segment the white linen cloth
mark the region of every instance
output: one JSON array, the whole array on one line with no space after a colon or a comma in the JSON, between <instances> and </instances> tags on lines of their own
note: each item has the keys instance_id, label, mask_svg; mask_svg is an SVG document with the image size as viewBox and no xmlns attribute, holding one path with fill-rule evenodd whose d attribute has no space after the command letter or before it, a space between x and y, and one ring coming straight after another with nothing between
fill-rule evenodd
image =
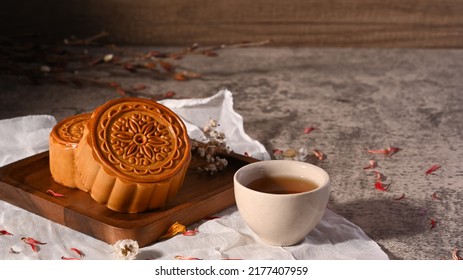
<instances>
[{"instance_id":1,"label":"white linen cloth","mask_svg":"<svg viewBox=\"0 0 463 280\"><path fill-rule=\"evenodd\" d=\"M376 243L372 240L356 225L327 209L319 225L298 245L285 247L269 246L260 243L255 235L243 222L236 207L236 205L216 214L218 218L187 226L191 229L198 228L198 234L194 236L177 235L171 238L140 249L137 259L174 259L178 256L203 259L293 259L389 259ZM78 257L70 248L77 248L86 254L84 259L114 259L113 244L109 244L46 219L0 200L0 231L5 230L14 235L0 234L0 259L59 259L63 257ZM260 160L269 160L270 156L261 144L247 135L244 130L242 117L233 110L233 100L231 92L223 90L211 97L202 99L169 100L161 101L185 120L191 138L197 138L202 133L200 129L210 117L220 123L220 130L226 134L227 142L232 150L239 153L246 152ZM56 121L52 116L37 115L0 120L0 166L43 151L48 150L48 136ZM47 244L39 246L40 250L34 253L28 245L21 241L21 237L31 237ZM16 253L11 252L12 247Z\"/></svg>"}]
</instances>

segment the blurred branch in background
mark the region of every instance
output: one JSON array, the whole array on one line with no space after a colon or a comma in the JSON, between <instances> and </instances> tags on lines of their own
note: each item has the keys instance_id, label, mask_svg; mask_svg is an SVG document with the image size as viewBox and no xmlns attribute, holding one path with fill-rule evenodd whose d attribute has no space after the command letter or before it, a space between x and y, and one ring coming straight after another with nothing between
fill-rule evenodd
<instances>
[{"instance_id":1,"label":"blurred branch in background","mask_svg":"<svg viewBox=\"0 0 463 280\"><path fill-rule=\"evenodd\" d=\"M132 75L144 75L156 80L172 79L178 81L201 78L202 74L192 70L187 70L178 62L185 57L194 55L212 58L218 56L220 51L230 48L241 48L262 46L270 43L270 40L255 42L242 42L234 44L210 46L201 47L198 43L176 51L164 51L153 49L142 51L132 48L122 47L109 43L101 43L100 40L110 35L106 32L101 32L87 38L65 38L60 44L52 45L24 42L18 38L0 38L0 75L23 77L35 84L56 83L79 87L86 86L96 86L110 88L122 96L149 96L156 99L168 98L173 96L174 92L167 92L161 95L146 92L147 87L143 84L127 85L118 81L117 76Z\"/></svg>"}]
</instances>

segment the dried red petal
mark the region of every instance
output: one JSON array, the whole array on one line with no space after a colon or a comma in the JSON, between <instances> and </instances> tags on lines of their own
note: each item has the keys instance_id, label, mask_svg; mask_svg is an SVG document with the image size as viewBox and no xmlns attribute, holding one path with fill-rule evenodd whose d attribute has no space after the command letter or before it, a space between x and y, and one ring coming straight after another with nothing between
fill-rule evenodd
<instances>
[{"instance_id":1,"label":"dried red petal","mask_svg":"<svg viewBox=\"0 0 463 280\"><path fill-rule=\"evenodd\" d=\"M396 153L401 149L397 147L393 147L389 146L387 149L387 155L385 156L390 156Z\"/></svg>"},{"instance_id":2,"label":"dried red petal","mask_svg":"<svg viewBox=\"0 0 463 280\"><path fill-rule=\"evenodd\" d=\"M152 62L148 62L143 65L146 69L151 70L157 69L155 68L157 67L156 63Z\"/></svg>"},{"instance_id":3,"label":"dried red petal","mask_svg":"<svg viewBox=\"0 0 463 280\"><path fill-rule=\"evenodd\" d=\"M79 258L65 257L63 256L60 258L63 260L82 260Z\"/></svg>"},{"instance_id":4,"label":"dried red petal","mask_svg":"<svg viewBox=\"0 0 463 280\"><path fill-rule=\"evenodd\" d=\"M385 149L381 149L377 150L368 149L367 152L374 154L382 154L386 156L390 156L396 153L401 149L397 147L393 147L389 146L389 147Z\"/></svg>"},{"instance_id":5,"label":"dried red petal","mask_svg":"<svg viewBox=\"0 0 463 280\"><path fill-rule=\"evenodd\" d=\"M375 184L375 188L381 191L387 191L389 189L390 185L388 184L384 184L383 182L379 181L378 180Z\"/></svg>"},{"instance_id":6,"label":"dried red petal","mask_svg":"<svg viewBox=\"0 0 463 280\"><path fill-rule=\"evenodd\" d=\"M318 129L315 127L305 127L304 129L304 133L307 134L308 134L314 130Z\"/></svg>"},{"instance_id":7,"label":"dried red petal","mask_svg":"<svg viewBox=\"0 0 463 280\"><path fill-rule=\"evenodd\" d=\"M164 61L161 61L159 62L161 67L167 72L173 72L174 67L173 65L169 63Z\"/></svg>"},{"instance_id":8,"label":"dried red petal","mask_svg":"<svg viewBox=\"0 0 463 280\"><path fill-rule=\"evenodd\" d=\"M442 200L442 198L438 196L436 192L434 192L431 196L433 199L438 200Z\"/></svg>"},{"instance_id":9,"label":"dried red petal","mask_svg":"<svg viewBox=\"0 0 463 280\"><path fill-rule=\"evenodd\" d=\"M316 158L317 156L317 159L321 160L325 159L325 155L319 150L315 150L317 149L313 150L313 152L315 156Z\"/></svg>"},{"instance_id":10,"label":"dried red petal","mask_svg":"<svg viewBox=\"0 0 463 280\"><path fill-rule=\"evenodd\" d=\"M33 238L29 237L22 237L21 240L28 244L43 245L47 244L46 242L42 242L38 241Z\"/></svg>"},{"instance_id":11,"label":"dried red petal","mask_svg":"<svg viewBox=\"0 0 463 280\"><path fill-rule=\"evenodd\" d=\"M31 246L31 247L34 252L38 252L38 246L34 245L36 244L26 243Z\"/></svg>"},{"instance_id":12,"label":"dried red petal","mask_svg":"<svg viewBox=\"0 0 463 280\"><path fill-rule=\"evenodd\" d=\"M182 233L184 236L193 236L197 234L199 232L197 228L193 229L195 230L188 230Z\"/></svg>"},{"instance_id":13,"label":"dried red petal","mask_svg":"<svg viewBox=\"0 0 463 280\"><path fill-rule=\"evenodd\" d=\"M372 154L382 154L387 155L388 153L387 149L376 150L372 150L370 149L366 151Z\"/></svg>"},{"instance_id":14,"label":"dried red petal","mask_svg":"<svg viewBox=\"0 0 463 280\"><path fill-rule=\"evenodd\" d=\"M194 257L187 257L179 255L178 255L174 257L176 258L174 259L183 260L202 260L202 259Z\"/></svg>"},{"instance_id":15,"label":"dried red petal","mask_svg":"<svg viewBox=\"0 0 463 280\"><path fill-rule=\"evenodd\" d=\"M201 53L204 55L210 57L214 57L218 56L218 53L208 50L206 50Z\"/></svg>"},{"instance_id":16,"label":"dried red petal","mask_svg":"<svg viewBox=\"0 0 463 280\"><path fill-rule=\"evenodd\" d=\"M187 79L187 77L182 73L175 73L173 77L175 80L180 81L186 81Z\"/></svg>"},{"instance_id":17,"label":"dried red petal","mask_svg":"<svg viewBox=\"0 0 463 280\"><path fill-rule=\"evenodd\" d=\"M145 56L146 58L153 57L165 57L165 55L158 51L152 51L148 52Z\"/></svg>"},{"instance_id":18,"label":"dried red petal","mask_svg":"<svg viewBox=\"0 0 463 280\"><path fill-rule=\"evenodd\" d=\"M463 259L462 255L461 257L459 253L461 252L460 251L456 246L452 251L452 259L455 260L463 260Z\"/></svg>"},{"instance_id":19,"label":"dried red petal","mask_svg":"<svg viewBox=\"0 0 463 280\"><path fill-rule=\"evenodd\" d=\"M132 73L138 72L137 71L134 65L127 63L123 65L123 68L128 71Z\"/></svg>"},{"instance_id":20,"label":"dried red petal","mask_svg":"<svg viewBox=\"0 0 463 280\"><path fill-rule=\"evenodd\" d=\"M430 229L436 228L435 227L437 222L436 221L434 218L431 218L430 221L430 225L431 225Z\"/></svg>"},{"instance_id":21,"label":"dried red petal","mask_svg":"<svg viewBox=\"0 0 463 280\"><path fill-rule=\"evenodd\" d=\"M73 247L74 248L70 248L70 250L76 253L80 256L80 258L84 257L85 255L82 251L78 249Z\"/></svg>"},{"instance_id":22,"label":"dried red petal","mask_svg":"<svg viewBox=\"0 0 463 280\"><path fill-rule=\"evenodd\" d=\"M143 84L137 84L139 85L135 85L131 88L135 91L138 91L143 90L147 88L147 86Z\"/></svg>"},{"instance_id":23,"label":"dried red petal","mask_svg":"<svg viewBox=\"0 0 463 280\"><path fill-rule=\"evenodd\" d=\"M123 97L127 96L127 94L125 90L120 87L117 87L116 90L117 93Z\"/></svg>"},{"instance_id":24,"label":"dried red petal","mask_svg":"<svg viewBox=\"0 0 463 280\"><path fill-rule=\"evenodd\" d=\"M381 172L375 170L371 172L375 173L376 180L377 182L380 181L384 181L386 179L386 175L385 177Z\"/></svg>"},{"instance_id":25,"label":"dried red petal","mask_svg":"<svg viewBox=\"0 0 463 280\"><path fill-rule=\"evenodd\" d=\"M8 235L12 236L14 235L9 232L5 230L0 230L0 235Z\"/></svg>"},{"instance_id":26,"label":"dried red petal","mask_svg":"<svg viewBox=\"0 0 463 280\"><path fill-rule=\"evenodd\" d=\"M64 195L59 193L54 192L54 191L50 189L45 192L55 197L64 197Z\"/></svg>"},{"instance_id":27,"label":"dried red petal","mask_svg":"<svg viewBox=\"0 0 463 280\"><path fill-rule=\"evenodd\" d=\"M377 167L377 164L375 160L370 160L369 163L369 165L362 168L365 170L368 169L372 169Z\"/></svg>"},{"instance_id":28,"label":"dried red petal","mask_svg":"<svg viewBox=\"0 0 463 280\"><path fill-rule=\"evenodd\" d=\"M166 97L164 98L171 98L175 96L175 92L171 91L167 91L169 92L166 92L164 96Z\"/></svg>"},{"instance_id":29,"label":"dried red petal","mask_svg":"<svg viewBox=\"0 0 463 280\"><path fill-rule=\"evenodd\" d=\"M437 164L434 165L425 172L426 176L427 175L431 174L440 168L441 166Z\"/></svg>"}]
</instances>

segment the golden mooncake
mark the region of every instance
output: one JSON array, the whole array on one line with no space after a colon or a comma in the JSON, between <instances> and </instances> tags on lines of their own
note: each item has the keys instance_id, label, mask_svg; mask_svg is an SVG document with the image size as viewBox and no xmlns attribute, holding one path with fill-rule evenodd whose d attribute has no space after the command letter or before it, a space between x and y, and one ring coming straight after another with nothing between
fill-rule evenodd
<instances>
[{"instance_id":1,"label":"golden mooncake","mask_svg":"<svg viewBox=\"0 0 463 280\"><path fill-rule=\"evenodd\" d=\"M49 137L49 157L50 171L54 180L63 185L72 188L76 188L75 177L74 151L82 137L84 129L84 127L91 115L90 113L86 114L82 114L69 117L64 119L55 125L52 130Z\"/></svg>"},{"instance_id":2,"label":"golden mooncake","mask_svg":"<svg viewBox=\"0 0 463 280\"><path fill-rule=\"evenodd\" d=\"M85 192L89 192L94 200L105 205L115 211L127 213L137 213L159 208L176 195L182 184L191 159L191 143L184 123L176 114L166 107L154 101L140 98L120 98L108 102L96 108L84 129L83 135L76 150L76 159L77 187Z\"/></svg>"}]
</instances>

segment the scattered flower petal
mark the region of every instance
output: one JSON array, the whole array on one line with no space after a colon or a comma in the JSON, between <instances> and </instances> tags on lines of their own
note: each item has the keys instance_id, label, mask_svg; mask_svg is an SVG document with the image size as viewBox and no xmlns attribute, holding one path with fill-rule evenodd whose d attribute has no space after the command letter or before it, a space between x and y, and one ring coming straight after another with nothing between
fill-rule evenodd
<instances>
[{"instance_id":1,"label":"scattered flower petal","mask_svg":"<svg viewBox=\"0 0 463 280\"><path fill-rule=\"evenodd\" d=\"M435 228L437 222L436 221L434 218L431 218L430 221L430 227L431 225L430 229L433 230L431 229Z\"/></svg>"},{"instance_id":2,"label":"scattered flower petal","mask_svg":"<svg viewBox=\"0 0 463 280\"><path fill-rule=\"evenodd\" d=\"M365 170L368 169L372 169L377 167L377 164L375 160L370 160L369 163L369 165L362 168Z\"/></svg>"},{"instance_id":3,"label":"scattered flower petal","mask_svg":"<svg viewBox=\"0 0 463 280\"><path fill-rule=\"evenodd\" d=\"M399 150L400 152L400 148L396 147L392 147L390 145L387 149L388 152L386 156L390 156L398 152Z\"/></svg>"},{"instance_id":4,"label":"scattered flower petal","mask_svg":"<svg viewBox=\"0 0 463 280\"><path fill-rule=\"evenodd\" d=\"M452 251L452 259L455 260L463 260L463 256L460 256L460 251L456 246Z\"/></svg>"},{"instance_id":5,"label":"scattered flower petal","mask_svg":"<svg viewBox=\"0 0 463 280\"><path fill-rule=\"evenodd\" d=\"M0 235L9 235L13 236L13 234L5 230L0 230Z\"/></svg>"},{"instance_id":6,"label":"scattered flower petal","mask_svg":"<svg viewBox=\"0 0 463 280\"><path fill-rule=\"evenodd\" d=\"M28 243L27 244L31 246L31 248L34 252L38 252L39 248L39 247L34 244Z\"/></svg>"},{"instance_id":7,"label":"scattered flower petal","mask_svg":"<svg viewBox=\"0 0 463 280\"><path fill-rule=\"evenodd\" d=\"M82 251L78 249L73 247L74 248L70 248L70 250L76 253L80 256L80 258L84 257L85 255Z\"/></svg>"},{"instance_id":8,"label":"scattered flower petal","mask_svg":"<svg viewBox=\"0 0 463 280\"><path fill-rule=\"evenodd\" d=\"M372 154L382 154L386 156L390 156L396 153L400 150L400 148L394 147L389 146L388 148L384 149L380 149L376 150L368 149L367 151Z\"/></svg>"},{"instance_id":9,"label":"scattered flower petal","mask_svg":"<svg viewBox=\"0 0 463 280\"><path fill-rule=\"evenodd\" d=\"M165 93L164 96L166 98L171 98L175 96L176 94L176 93L172 91L169 91Z\"/></svg>"},{"instance_id":10,"label":"scattered flower petal","mask_svg":"<svg viewBox=\"0 0 463 280\"><path fill-rule=\"evenodd\" d=\"M425 172L426 176L427 175L431 174L440 168L441 166L437 164L434 165Z\"/></svg>"},{"instance_id":11,"label":"scattered flower petal","mask_svg":"<svg viewBox=\"0 0 463 280\"><path fill-rule=\"evenodd\" d=\"M118 240L113 246L115 254L118 259L132 260L135 259L139 252L139 246L137 241L129 239L125 239L123 240Z\"/></svg>"},{"instance_id":12,"label":"scattered flower petal","mask_svg":"<svg viewBox=\"0 0 463 280\"><path fill-rule=\"evenodd\" d=\"M48 243L44 242L41 242L33 238L29 237L22 237L21 240L22 240L26 243L29 244L40 245L44 245Z\"/></svg>"},{"instance_id":13,"label":"scattered flower petal","mask_svg":"<svg viewBox=\"0 0 463 280\"><path fill-rule=\"evenodd\" d=\"M178 255L174 257L176 258L174 259L183 260L202 260L202 259L194 257L187 257L179 255Z\"/></svg>"},{"instance_id":14,"label":"scattered flower petal","mask_svg":"<svg viewBox=\"0 0 463 280\"><path fill-rule=\"evenodd\" d=\"M442 200L442 198L438 196L436 192L434 192L431 196L433 199L438 200Z\"/></svg>"},{"instance_id":15,"label":"scattered flower petal","mask_svg":"<svg viewBox=\"0 0 463 280\"><path fill-rule=\"evenodd\" d=\"M82 260L80 258L66 257L62 256L61 259L64 260Z\"/></svg>"},{"instance_id":16,"label":"scattered flower petal","mask_svg":"<svg viewBox=\"0 0 463 280\"><path fill-rule=\"evenodd\" d=\"M283 156L281 155L285 152L283 150L279 149L274 149L273 152L273 154L275 158L279 158Z\"/></svg>"},{"instance_id":17,"label":"scattered flower petal","mask_svg":"<svg viewBox=\"0 0 463 280\"><path fill-rule=\"evenodd\" d=\"M193 236L197 234L199 232L197 228L193 229L195 230L188 230L182 233L184 236Z\"/></svg>"},{"instance_id":18,"label":"scattered flower petal","mask_svg":"<svg viewBox=\"0 0 463 280\"><path fill-rule=\"evenodd\" d=\"M177 222L170 226L166 233L160 237L160 240L172 237L180 233L184 233L187 230L185 226Z\"/></svg>"},{"instance_id":19,"label":"scattered flower petal","mask_svg":"<svg viewBox=\"0 0 463 280\"><path fill-rule=\"evenodd\" d=\"M64 197L64 195L59 193L57 193L50 189L49 189L45 192L55 197Z\"/></svg>"},{"instance_id":20,"label":"scattered flower petal","mask_svg":"<svg viewBox=\"0 0 463 280\"><path fill-rule=\"evenodd\" d=\"M132 85L132 90L137 91L141 91L146 89L147 87L146 85L142 84L138 84L133 86Z\"/></svg>"},{"instance_id":21,"label":"scattered flower petal","mask_svg":"<svg viewBox=\"0 0 463 280\"><path fill-rule=\"evenodd\" d=\"M402 195L398 197L394 197L394 200L401 200L405 198L405 193L402 193Z\"/></svg>"},{"instance_id":22,"label":"scattered flower petal","mask_svg":"<svg viewBox=\"0 0 463 280\"><path fill-rule=\"evenodd\" d=\"M30 237L23 237L20 239L26 243L26 244L30 245L32 249L34 252L38 252L39 248L38 245L44 245L48 243L38 241Z\"/></svg>"},{"instance_id":23,"label":"scattered flower petal","mask_svg":"<svg viewBox=\"0 0 463 280\"><path fill-rule=\"evenodd\" d=\"M319 128L313 127L305 127L304 129L304 133L307 134L308 134L313 131Z\"/></svg>"},{"instance_id":24,"label":"scattered flower petal","mask_svg":"<svg viewBox=\"0 0 463 280\"><path fill-rule=\"evenodd\" d=\"M375 170L373 171L372 171L375 175L377 183L379 181L384 181L386 178L386 176L380 172Z\"/></svg>"},{"instance_id":25,"label":"scattered flower petal","mask_svg":"<svg viewBox=\"0 0 463 280\"><path fill-rule=\"evenodd\" d=\"M378 180L375 184L375 188L381 191L389 191L387 190L391 187L390 186L389 184L384 184L383 182L379 181Z\"/></svg>"},{"instance_id":26,"label":"scattered flower petal","mask_svg":"<svg viewBox=\"0 0 463 280\"><path fill-rule=\"evenodd\" d=\"M314 148L313 153L318 160L322 160L326 158L325 154L319 150L315 149Z\"/></svg>"}]
</instances>

